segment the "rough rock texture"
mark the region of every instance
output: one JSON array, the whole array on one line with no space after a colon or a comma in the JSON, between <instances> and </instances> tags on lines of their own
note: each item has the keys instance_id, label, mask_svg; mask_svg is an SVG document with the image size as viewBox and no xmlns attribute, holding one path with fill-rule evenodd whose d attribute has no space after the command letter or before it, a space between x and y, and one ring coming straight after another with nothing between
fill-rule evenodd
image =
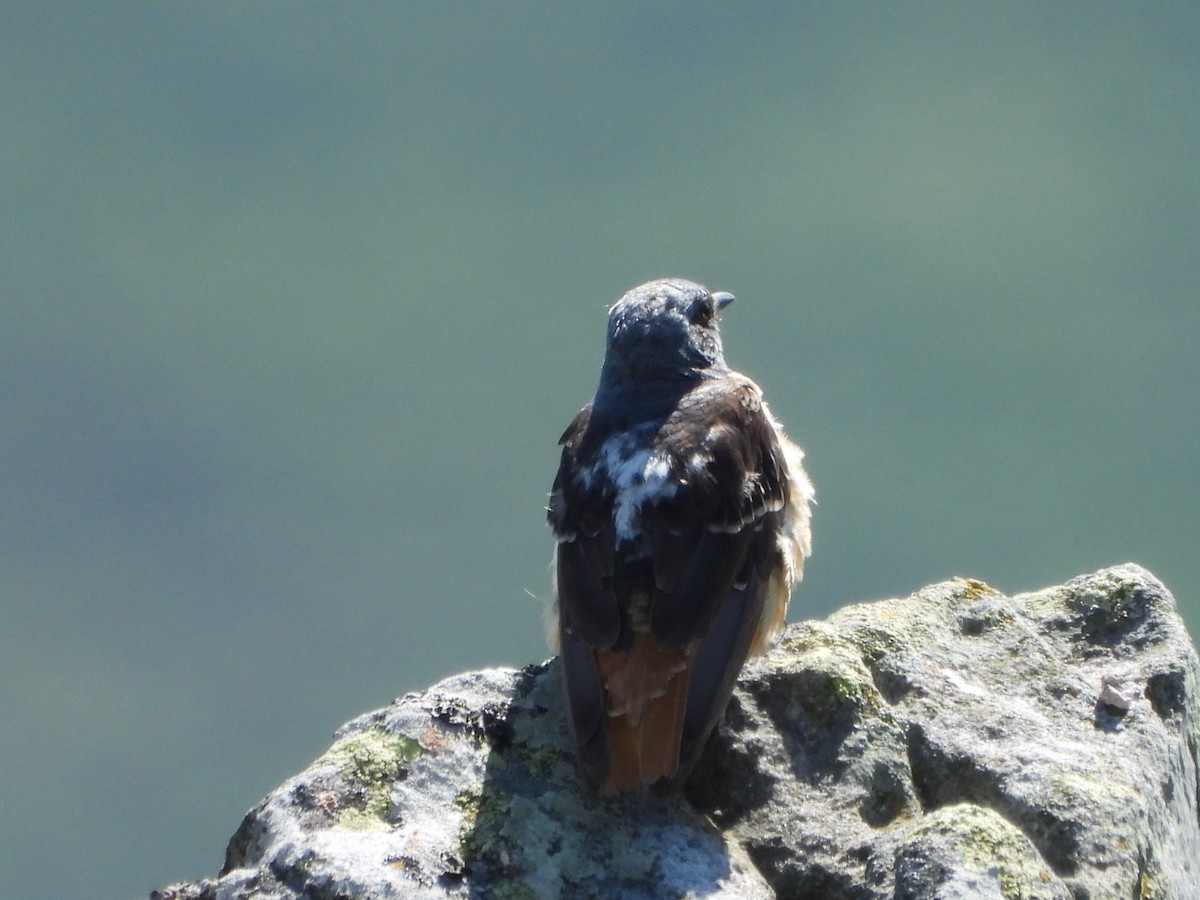
<instances>
[{"instance_id":1,"label":"rough rock texture","mask_svg":"<svg viewBox=\"0 0 1200 900\"><path fill-rule=\"evenodd\" d=\"M978 581L953 580L906 598L848 607L827 620L790 626L776 649L747 668L726 718L685 790L687 803L640 796L600 800L580 793L571 765L555 665L463 674L344 725L327 753L251 811L230 843L221 876L154 892L156 900L344 900L351 898L761 897L816 898L1188 898L1200 896L1197 658L1168 590L1144 569L1128 564L1011 599Z\"/></svg>"}]
</instances>

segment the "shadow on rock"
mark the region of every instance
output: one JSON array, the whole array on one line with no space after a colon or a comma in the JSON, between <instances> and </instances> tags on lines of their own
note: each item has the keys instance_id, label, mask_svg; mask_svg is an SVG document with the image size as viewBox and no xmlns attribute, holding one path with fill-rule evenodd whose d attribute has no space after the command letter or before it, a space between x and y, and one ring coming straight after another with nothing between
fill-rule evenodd
<instances>
[{"instance_id":1,"label":"shadow on rock","mask_svg":"<svg viewBox=\"0 0 1200 900\"><path fill-rule=\"evenodd\" d=\"M504 720L504 729L494 735L479 790L465 800L468 825L462 837L463 870L470 897L486 900L522 888L534 897L656 898L664 896L773 897L738 847L730 845L713 825L678 799L660 799L646 792L600 798L587 793L574 773L555 664L531 670L518 686Z\"/></svg>"}]
</instances>

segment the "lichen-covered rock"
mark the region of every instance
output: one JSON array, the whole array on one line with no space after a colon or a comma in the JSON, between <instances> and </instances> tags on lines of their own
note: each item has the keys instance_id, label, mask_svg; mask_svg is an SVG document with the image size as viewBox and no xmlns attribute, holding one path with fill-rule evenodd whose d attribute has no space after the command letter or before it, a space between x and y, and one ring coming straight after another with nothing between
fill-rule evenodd
<instances>
[{"instance_id":1,"label":"lichen-covered rock","mask_svg":"<svg viewBox=\"0 0 1200 900\"><path fill-rule=\"evenodd\" d=\"M284 784L249 813L228 847L224 871L218 879L167 888L153 896L158 900L293 900L478 897L512 898L605 897L693 897L768 898L774 895L740 847L687 805L638 795L599 802L578 787L569 752L556 672L540 665L522 671L488 670L459 675L342 726L331 748L305 771Z\"/></svg>"},{"instance_id":2,"label":"lichen-covered rock","mask_svg":"<svg viewBox=\"0 0 1200 900\"><path fill-rule=\"evenodd\" d=\"M366 898L738 897L843 898L1188 898L1200 895L1197 658L1169 593L1149 572L1124 565L1033 594L1008 598L980 582L955 579L902 599L848 607L827 620L790 626L778 647L746 669L728 714L685 790L687 803L638 795L599 799L582 793L572 769L555 665L463 674L353 721L339 731L330 750L251 811L229 845L224 872L213 880L171 886L151 895L159 900L311 900Z\"/></svg>"},{"instance_id":3,"label":"lichen-covered rock","mask_svg":"<svg viewBox=\"0 0 1200 900\"><path fill-rule=\"evenodd\" d=\"M933 586L905 599L848 607L827 620L792 626L779 646L746 670L727 717L731 726L718 733L688 790L691 801L744 846L781 897L1191 898L1200 895L1200 822L1197 809L1197 657L1171 596L1153 576L1136 566L1121 566L1044 591L1010 598L977 581L957 580Z\"/></svg>"}]
</instances>

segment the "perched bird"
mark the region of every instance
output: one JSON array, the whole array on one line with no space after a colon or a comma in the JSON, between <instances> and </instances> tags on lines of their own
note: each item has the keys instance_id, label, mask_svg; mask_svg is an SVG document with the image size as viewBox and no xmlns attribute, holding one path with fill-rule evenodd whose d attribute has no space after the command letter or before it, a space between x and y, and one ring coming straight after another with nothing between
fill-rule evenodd
<instances>
[{"instance_id":1,"label":"perched bird","mask_svg":"<svg viewBox=\"0 0 1200 900\"><path fill-rule=\"evenodd\" d=\"M628 292L609 310L606 352L597 391L561 436L561 462L549 500L548 519L556 540L554 605L549 630L559 652L570 724L583 781L602 793L644 784L666 794L681 787L727 704L747 656L765 650L782 626L790 593L810 552L810 508L814 490L802 467L803 452L785 436L754 382L725 364L717 316L735 297L679 278L648 282Z\"/></svg>"}]
</instances>

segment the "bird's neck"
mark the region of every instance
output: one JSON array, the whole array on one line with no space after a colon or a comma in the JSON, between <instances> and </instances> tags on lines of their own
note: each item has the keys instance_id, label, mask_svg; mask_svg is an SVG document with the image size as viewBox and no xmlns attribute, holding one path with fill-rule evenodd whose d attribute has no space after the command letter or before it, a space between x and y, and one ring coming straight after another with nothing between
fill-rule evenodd
<instances>
[{"instance_id":1,"label":"bird's neck","mask_svg":"<svg viewBox=\"0 0 1200 900\"><path fill-rule=\"evenodd\" d=\"M603 422L606 428L624 430L657 419L665 419L677 406L681 398L710 377L703 371L694 371L687 374L665 372L652 377L632 377L609 370L606 365L593 401L592 416L595 423Z\"/></svg>"},{"instance_id":2,"label":"bird's neck","mask_svg":"<svg viewBox=\"0 0 1200 900\"><path fill-rule=\"evenodd\" d=\"M723 359L707 360L702 364L680 359L674 363L659 359L650 361L615 358L610 354L604 361L600 375L599 392L672 394L677 397L704 381L728 374L729 370Z\"/></svg>"}]
</instances>

